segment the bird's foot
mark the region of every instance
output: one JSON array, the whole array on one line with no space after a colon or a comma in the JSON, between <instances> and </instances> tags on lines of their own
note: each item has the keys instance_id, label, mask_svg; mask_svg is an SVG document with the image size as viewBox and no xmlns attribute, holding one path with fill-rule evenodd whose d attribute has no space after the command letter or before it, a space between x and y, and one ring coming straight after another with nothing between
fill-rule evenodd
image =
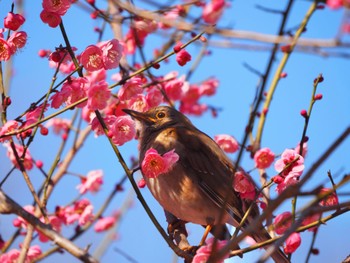
<instances>
[{"instance_id":1,"label":"bird's foot","mask_svg":"<svg viewBox=\"0 0 350 263\"><path fill-rule=\"evenodd\" d=\"M182 250L188 253L193 256L195 255L197 251L200 247L201 246L190 246L182 248Z\"/></svg>"}]
</instances>

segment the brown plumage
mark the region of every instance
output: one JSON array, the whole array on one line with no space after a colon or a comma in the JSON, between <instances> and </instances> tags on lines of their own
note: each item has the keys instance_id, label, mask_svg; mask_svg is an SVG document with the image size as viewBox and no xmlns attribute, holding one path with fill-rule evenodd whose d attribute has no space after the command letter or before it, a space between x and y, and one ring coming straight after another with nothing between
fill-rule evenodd
<instances>
[{"instance_id":1,"label":"brown plumage","mask_svg":"<svg viewBox=\"0 0 350 263\"><path fill-rule=\"evenodd\" d=\"M170 107L160 106L143 113L130 110L123 110L138 122L140 148L140 164L143 160L147 150L153 148L162 154L174 149L179 156L179 160L169 172L156 178L144 178L150 191L163 208L181 220L203 225L221 225L227 223L234 226L238 225L250 204L246 201L241 199L232 187L232 182L234 167L231 161L216 143L208 136L196 128L185 115ZM254 234L253 238L258 242L271 238L262 226L258 233ZM273 259L277 262L289 262L283 252L279 250L272 255ZM259 215L259 208L255 205L250 215L250 219ZM223 207L225 207L224 216L221 217ZM225 198L228 198L225 206ZM220 216L223 220L219 221Z\"/></svg>"}]
</instances>

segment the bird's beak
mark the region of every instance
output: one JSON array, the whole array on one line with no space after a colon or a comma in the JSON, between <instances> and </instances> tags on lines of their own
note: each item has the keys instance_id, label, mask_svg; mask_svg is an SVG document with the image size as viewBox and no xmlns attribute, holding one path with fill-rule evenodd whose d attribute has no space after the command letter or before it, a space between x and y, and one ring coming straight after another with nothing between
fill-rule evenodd
<instances>
[{"instance_id":1,"label":"bird's beak","mask_svg":"<svg viewBox=\"0 0 350 263\"><path fill-rule=\"evenodd\" d=\"M148 115L148 114L142 112L138 112L133 110L127 109L122 109L125 113L129 115L133 118L139 121L147 124L151 124L155 123L155 120L149 116Z\"/></svg>"}]
</instances>

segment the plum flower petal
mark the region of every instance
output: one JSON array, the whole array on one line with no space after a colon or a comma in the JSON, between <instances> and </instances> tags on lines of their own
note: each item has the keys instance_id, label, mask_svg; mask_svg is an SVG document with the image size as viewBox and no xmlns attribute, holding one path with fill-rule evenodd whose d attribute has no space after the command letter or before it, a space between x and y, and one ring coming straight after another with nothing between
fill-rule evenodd
<instances>
[{"instance_id":1,"label":"plum flower petal","mask_svg":"<svg viewBox=\"0 0 350 263\"><path fill-rule=\"evenodd\" d=\"M103 110L107 105L108 100L111 96L111 92L106 81L101 81L97 83L90 86L87 92L88 101L87 105L90 110Z\"/></svg>"},{"instance_id":2,"label":"plum flower petal","mask_svg":"<svg viewBox=\"0 0 350 263\"><path fill-rule=\"evenodd\" d=\"M304 158L298 154L295 150L291 149L286 149L282 154L281 159L277 160L275 164L275 170L280 173L281 172L284 177L299 177L302 173L304 169ZM289 165L288 169L286 166Z\"/></svg>"}]
</instances>

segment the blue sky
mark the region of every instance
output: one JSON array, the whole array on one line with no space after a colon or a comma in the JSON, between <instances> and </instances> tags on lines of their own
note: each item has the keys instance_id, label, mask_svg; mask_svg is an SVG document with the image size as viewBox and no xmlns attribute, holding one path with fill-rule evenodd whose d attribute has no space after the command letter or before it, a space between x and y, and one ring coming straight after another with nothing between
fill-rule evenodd
<instances>
[{"instance_id":1,"label":"blue sky","mask_svg":"<svg viewBox=\"0 0 350 263\"><path fill-rule=\"evenodd\" d=\"M284 71L288 73L287 78L281 79L269 111L262 141L262 147L269 147L276 153L282 153L284 149L295 147L300 139L303 127L303 119L299 114L300 110L308 108L314 78L321 72L325 81L319 85L318 92L323 94L323 99L315 104L307 135L310 137L305 165L307 170L334 140L349 124L349 105L350 91L348 82L349 61L343 58L325 57L302 53L293 53ZM241 141L249 114L249 109L259 78L243 66L244 62L262 73L266 68L269 52L235 49L229 49L210 47L211 55L205 57L190 81L198 82L215 75L221 82L216 96L203 99L205 103L222 109L217 118L213 118L208 112L202 118L190 117L194 124L200 129L212 137L217 134L230 134ZM53 49L63 43L59 28L53 29L42 23L39 18L41 4L25 2L25 12L26 22L23 28L29 37L26 47L14 57L14 77L11 83L10 92L13 103L8 113L8 119L15 118L48 89L54 70L49 68L47 60L38 57L37 52L41 49ZM117 248L132 256L138 262L173 262L173 254L150 221L136 198L133 204L121 221L117 240L111 245L101 262L130 262L113 249ZM98 208L122 176L123 172L106 139L102 137L95 138L91 135L82 150L78 154L69 171L85 174L92 169L103 169L105 173L105 183L101 192L93 196L87 195ZM248 1L238 0L231 3L231 7L226 10L219 26L270 34L275 34L279 25L280 17L255 8L262 1ZM350 234L350 228L346 227L350 216L346 214L320 227L316 247L320 249L320 255L312 257L311 262L339 262L349 254L347 238ZM88 13L73 5L63 19L71 44L81 52L87 46L96 42L97 34L93 32L93 28L102 22L91 20ZM350 168L349 158L350 142L348 138L317 171L305 188L307 190L323 182L330 186L327 176L328 169L336 176L336 183ZM338 32L343 10L332 11L326 8L315 13L302 37L328 39L333 38ZM54 135L36 138L30 150L35 157L44 161L46 169L53 160L60 141ZM57 188L48 205L52 210L57 203L66 204L79 194L74 187L79 183L77 178L67 176ZM14 173L2 189L22 205L28 204L29 193L19 173ZM295 1L291 15L287 22L287 28L293 28L299 24L311 3L307 1ZM311 238L311 233L302 233L302 245L292 258L297 262L304 262ZM82 248L91 243L92 253L104 235L90 232L77 241ZM142 192L160 222L166 227L163 212L146 188ZM126 183L125 192L118 194L109 207L105 215L110 214L121 207L129 192L130 184ZM168 64L162 63L159 71L152 70L156 74L165 74L170 70L177 70L182 74L186 73L190 65L180 68L171 57ZM131 156L137 156L137 142L133 141L119 147L128 164ZM2 216L0 220L0 232L6 240L12 232L11 222L12 216ZM146 40L145 53L148 58L152 58L153 50L163 39L161 34ZM195 244L201 239L202 227L189 225L190 240ZM5 156L4 148L0 148L1 163L0 170L2 175L6 174L11 167ZM56 262L64 258L69 262L76 262L69 254L51 256L44 262ZM264 6L276 9L285 7L285 1L271 1L264 1ZM4 17L10 8L11 1L1 1L0 17ZM244 260L234 259L229 262L252 262L260 252L245 255ZM254 165L248 154L243 157L242 166L249 171ZM38 172L32 171L31 178L38 185L42 178ZM201 45L192 45L188 49L194 58ZM278 211L282 212L290 209L290 202L286 201ZM112 38L111 31L107 30L104 36L104 41ZM274 71L283 54L279 53L274 64ZM276 171L269 168L268 173L272 177ZM340 196L341 201L349 200L349 196ZM302 199L297 203L301 207L307 200ZM68 118L73 112L68 112L63 115ZM340 48L332 51L349 51ZM238 43L255 43L246 41ZM346 192L346 188L339 191Z\"/></svg>"}]
</instances>

